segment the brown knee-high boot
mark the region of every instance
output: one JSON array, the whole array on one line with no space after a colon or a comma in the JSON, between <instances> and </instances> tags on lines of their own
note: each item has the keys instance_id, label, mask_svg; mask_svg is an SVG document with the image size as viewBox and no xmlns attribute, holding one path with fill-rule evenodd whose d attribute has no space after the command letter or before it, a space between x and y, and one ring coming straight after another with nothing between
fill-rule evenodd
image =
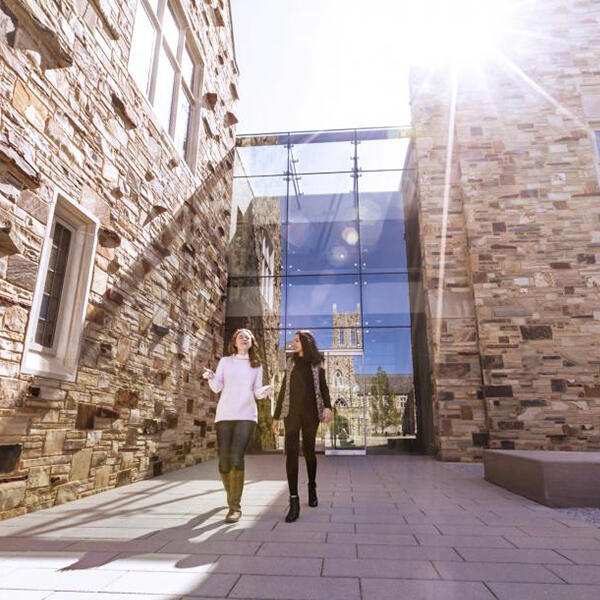
<instances>
[{"instance_id":1,"label":"brown knee-high boot","mask_svg":"<svg viewBox=\"0 0 600 600\"><path fill-rule=\"evenodd\" d=\"M241 516L241 500L244 484L244 470L232 469L230 472L230 479L231 501L229 505L230 509L226 517L226 522L238 522Z\"/></svg>"},{"instance_id":2,"label":"brown knee-high boot","mask_svg":"<svg viewBox=\"0 0 600 600\"><path fill-rule=\"evenodd\" d=\"M231 507L231 493L230 476L230 472L226 473L220 473L220 475L224 488L226 492L227 502L228 507Z\"/></svg>"}]
</instances>

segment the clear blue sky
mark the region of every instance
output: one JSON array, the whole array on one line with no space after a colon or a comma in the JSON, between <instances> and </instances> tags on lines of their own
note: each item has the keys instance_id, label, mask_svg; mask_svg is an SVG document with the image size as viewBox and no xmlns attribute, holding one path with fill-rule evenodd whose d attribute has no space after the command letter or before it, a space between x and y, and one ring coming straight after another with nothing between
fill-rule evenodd
<instances>
[{"instance_id":1,"label":"clear blue sky","mask_svg":"<svg viewBox=\"0 0 600 600\"><path fill-rule=\"evenodd\" d=\"M239 91L240 99L235 110L239 120L237 134L282 131L398 125L410 124L408 100L408 61L405 28L407 7L412 3L407 0L371 0L367 3L356 0L231 0L237 61L240 69Z\"/></svg>"}]
</instances>

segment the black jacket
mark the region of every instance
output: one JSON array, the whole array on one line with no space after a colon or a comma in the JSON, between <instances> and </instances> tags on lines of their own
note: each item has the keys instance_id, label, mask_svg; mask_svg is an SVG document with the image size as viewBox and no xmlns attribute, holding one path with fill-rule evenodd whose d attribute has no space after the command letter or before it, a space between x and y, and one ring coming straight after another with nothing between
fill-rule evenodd
<instances>
[{"instance_id":1,"label":"black jacket","mask_svg":"<svg viewBox=\"0 0 600 600\"><path fill-rule=\"evenodd\" d=\"M312 370L309 362L298 356L291 372L290 391L290 404L289 415L299 412L313 412L317 416L317 407ZM324 369L320 366L319 371L319 382L320 392L323 400L324 408L331 409L331 404L329 390L326 382ZM280 417L285 393L287 373L280 388L273 418L278 420Z\"/></svg>"}]
</instances>

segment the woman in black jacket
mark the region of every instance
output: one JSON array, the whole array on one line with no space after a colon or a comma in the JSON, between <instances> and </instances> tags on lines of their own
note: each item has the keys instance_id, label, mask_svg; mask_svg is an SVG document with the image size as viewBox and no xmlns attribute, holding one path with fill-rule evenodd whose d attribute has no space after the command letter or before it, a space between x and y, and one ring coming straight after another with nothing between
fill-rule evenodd
<instances>
[{"instance_id":1,"label":"woman in black jacket","mask_svg":"<svg viewBox=\"0 0 600 600\"><path fill-rule=\"evenodd\" d=\"M331 406L329 393L322 364L324 359L317 347L315 339L311 332L306 330L299 330L294 335L292 346L294 353L287 361L286 372L278 397L273 420L274 430L277 435L279 427L278 419L284 418L285 433L286 470L290 496L290 508L285 520L291 523L298 518L300 510L298 491L299 435L302 430L303 452L305 457L308 477L308 488L309 506L316 507L318 503L316 492L316 475L317 463L315 451L315 442L319 421L327 423L331 420Z\"/></svg>"}]
</instances>

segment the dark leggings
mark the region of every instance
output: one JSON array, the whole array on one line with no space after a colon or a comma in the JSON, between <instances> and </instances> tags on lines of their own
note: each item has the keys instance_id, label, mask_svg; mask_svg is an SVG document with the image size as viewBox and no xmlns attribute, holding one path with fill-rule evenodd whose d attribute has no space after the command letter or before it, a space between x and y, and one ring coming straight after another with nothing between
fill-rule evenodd
<instances>
[{"instance_id":1,"label":"dark leggings","mask_svg":"<svg viewBox=\"0 0 600 600\"><path fill-rule=\"evenodd\" d=\"M256 424L254 421L242 420L234 420L230 421L220 421L215 424L216 430L219 455L219 471L222 473L229 473L231 469L240 470L244 470L244 454L253 432Z\"/></svg>"},{"instance_id":2,"label":"dark leggings","mask_svg":"<svg viewBox=\"0 0 600 600\"><path fill-rule=\"evenodd\" d=\"M296 415L285 418L285 438L286 470L290 495L294 496L298 494L299 443L299 439L300 431L302 431L303 451L306 463L309 485L315 485L316 479L317 461L315 451L315 443L316 435L319 424L318 420L312 416L304 415Z\"/></svg>"}]
</instances>

